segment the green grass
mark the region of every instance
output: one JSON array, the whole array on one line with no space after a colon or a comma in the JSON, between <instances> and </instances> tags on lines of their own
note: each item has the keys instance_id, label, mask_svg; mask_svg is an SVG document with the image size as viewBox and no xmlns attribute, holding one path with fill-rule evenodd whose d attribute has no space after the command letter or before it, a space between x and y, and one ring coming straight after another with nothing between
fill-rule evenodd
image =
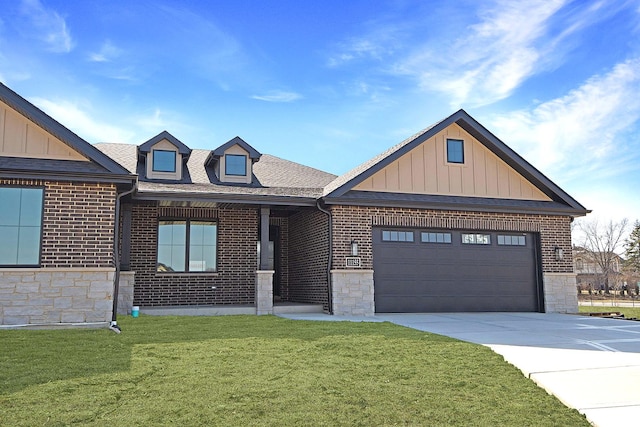
<instances>
[{"instance_id":1,"label":"green grass","mask_svg":"<svg viewBox=\"0 0 640 427\"><path fill-rule=\"evenodd\" d=\"M579 313L600 312L618 312L623 313L625 317L630 318L640 318L640 307L631 307L609 306L579 306Z\"/></svg>"},{"instance_id":2,"label":"green grass","mask_svg":"<svg viewBox=\"0 0 640 427\"><path fill-rule=\"evenodd\" d=\"M386 323L313 322L293 321L270 316L188 317L144 317L121 319L122 335L105 330L0 331L0 425L14 426L113 425L149 426L162 425L359 426L398 425L487 426L589 426L584 417L560 403L487 348Z\"/></svg>"}]
</instances>

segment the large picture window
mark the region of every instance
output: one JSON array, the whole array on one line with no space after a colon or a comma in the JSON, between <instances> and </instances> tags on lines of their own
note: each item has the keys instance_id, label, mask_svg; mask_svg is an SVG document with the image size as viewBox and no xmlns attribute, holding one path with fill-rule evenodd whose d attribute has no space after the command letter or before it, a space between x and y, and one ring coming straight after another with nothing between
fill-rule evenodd
<instances>
[{"instance_id":1,"label":"large picture window","mask_svg":"<svg viewBox=\"0 0 640 427\"><path fill-rule=\"evenodd\" d=\"M212 221L190 220L160 220L158 228L157 272L215 272L217 268L217 223Z\"/></svg>"},{"instance_id":2,"label":"large picture window","mask_svg":"<svg viewBox=\"0 0 640 427\"><path fill-rule=\"evenodd\" d=\"M37 266L40 262L41 238L43 203L43 188L26 188L0 187L0 265L9 266Z\"/></svg>"}]
</instances>

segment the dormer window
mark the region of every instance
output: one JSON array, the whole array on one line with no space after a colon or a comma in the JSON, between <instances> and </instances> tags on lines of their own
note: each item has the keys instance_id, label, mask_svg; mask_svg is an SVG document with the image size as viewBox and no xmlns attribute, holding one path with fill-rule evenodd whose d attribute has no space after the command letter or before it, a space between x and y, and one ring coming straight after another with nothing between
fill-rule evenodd
<instances>
[{"instance_id":1,"label":"dormer window","mask_svg":"<svg viewBox=\"0 0 640 427\"><path fill-rule=\"evenodd\" d=\"M176 173L176 151L162 150L153 150L152 161L152 170L155 172L163 172Z\"/></svg>"},{"instance_id":2,"label":"dormer window","mask_svg":"<svg viewBox=\"0 0 640 427\"><path fill-rule=\"evenodd\" d=\"M140 174L142 179L178 181L182 180L186 172L186 164L192 150L166 131L163 131L138 147L138 158L144 172Z\"/></svg>"},{"instance_id":3,"label":"dormer window","mask_svg":"<svg viewBox=\"0 0 640 427\"><path fill-rule=\"evenodd\" d=\"M217 178L221 183L246 184L251 184L253 179L253 164L260 160L261 154L239 137L236 137L214 150L209 155L205 163L206 167L211 167Z\"/></svg>"},{"instance_id":4,"label":"dormer window","mask_svg":"<svg viewBox=\"0 0 640 427\"><path fill-rule=\"evenodd\" d=\"M239 176L247 176L247 155L227 154L225 156L225 171L226 175Z\"/></svg>"}]
</instances>

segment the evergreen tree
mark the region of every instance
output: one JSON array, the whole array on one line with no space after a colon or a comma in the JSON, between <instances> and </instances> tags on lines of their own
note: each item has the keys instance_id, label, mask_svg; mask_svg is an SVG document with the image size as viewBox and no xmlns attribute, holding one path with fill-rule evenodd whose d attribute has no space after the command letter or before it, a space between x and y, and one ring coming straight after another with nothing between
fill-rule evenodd
<instances>
[{"instance_id":1,"label":"evergreen tree","mask_svg":"<svg viewBox=\"0 0 640 427\"><path fill-rule=\"evenodd\" d=\"M640 221L636 221L632 231L625 243L625 266L631 270L635 272L640 272Z\"/></svg>"}]
</instances>

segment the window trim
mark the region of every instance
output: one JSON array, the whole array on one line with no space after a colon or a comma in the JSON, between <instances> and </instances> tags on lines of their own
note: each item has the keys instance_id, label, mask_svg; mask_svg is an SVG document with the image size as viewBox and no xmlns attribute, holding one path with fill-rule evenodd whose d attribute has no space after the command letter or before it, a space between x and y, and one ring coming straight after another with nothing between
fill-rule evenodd
<instances>
[{"instance_id":1,"label":"window trim","mask_svg":"<svg viewBox=\"0 0 640 427\"><path fill-rule=\"evenodd\" d=\"M177 161L178 155L177 151L173 150L157 149L153 149L151 153L152 162L152 166L151 170L156 173L175 174L177 173ZM155 159L155 153L173 153L173 170L167 170L157 169Z\"/></svg>"},{"instance_id":2,"label":"window trim","mask_svg":"<svg viewBox=\"0 0 640 427\"><path fill-rule=\"evenodd\" d=\"M465 162L465 157L464 140L462 139L451 138L447 138L445 143L446 155L446 161L448 164L459 165L463 165ZM460 152L461 157L460 161L454 160L451 159L450 155L449 142L460 142L461 154Z\"/></svg>"},{"instance_id":3,"label":"window trim","mask_svg":"<svg viewBox=\"0 0 640 427\"><path fill-rule=\"evenodd\" d=\"M402 243L415 243L415 234L414 230L396 230L385 229L381 230L381 242ZM404 233L405 236L405 240L399 240L385 239L385 233ZM411 235L411 240L406 240L406 236L409 236L407 235Z\"/></svg>"},{"instance_id":4,"label":"window trim","mask_svg":"<svg viewBox=\"0 0 640 427\"><path fill-rule=\"evenodd\" d=\"M452 233L447 231L420 231L420 243L431 244L452 244ZM429 240L429 234L436 234L436 241ZM443 236L443 241L437 241L438 234ZM425 235L427 235L427 239L424 238ZM448 241L446 240L448 235Z\"/></svg>"},{"instance_id":5,"label":"window trim","mask_svg":"<svg viewBox=\"0 0 640 427\"><path fill-rule=\"evenodd\" d=\"M247 162L247 158L248 156L243 154L239 154L229 153L230 154L225 154L225 175L233 177L246 177L248 174ZM236 173L231 173L229 172L228 161L229 157L242 157L244 164L243 162L244 168L244 173L240 174Z\"/></svg>"},{"instance_id":6,"label":"window trim","mask_svg":"<svg viewBox=\"0 0 640 427\"><path fill-rule=\"evenodd\" d=\"M466 245L491 246L492 245L491 238L491 234L476 232L463 232L460 234L461 238L461 244ZM473 241L465 241L465 236L473 236ZM478 242L478 236L483 236L483 242ZM488 238L487 239L486 244L484 241L484 237Z\"/></svg>"},{"instance_id":7,"label":"window trim","mask_svg":"<svg viewBox=\"0 0 640 427\"><path fill-rule=\"evenodd\" d=\"M525 235L515 234L497 234L496 239L496 243L498 246L517 247L527 247L527 240ZM513 243L513 238L518 238L518 243ZM509 237L510 242L506 243L505 237ZM523 243L520 245L520 238L522 238ZM500 242L502 238L502 243Z\"/></svg>"},{"instance_id":8,"label":"window trim","mask_svg":"<svg viewBox=\"0 0 640 427\"><path fill-rule=\"evenodd\" d=\"M38 254L38 259L36 264L0 264L0 268L40 268L42 265L43 234L44 228L45 199L46 190L45 186L31 186L9 185L1 185L0 189L7 188L14 188L32 190L41 190L41 199L40 222L40 226Z\"/></svg>"},{"instance_id":9,"label":"window trim","mask_svg":"<svg viewBox=\"0 0 640 427\"><path fill-rule=\"evenodd\" d=\"M218 242L219 244L219 222L218 218L191 218L169 217L162 217L157 219L156 232L156 241L155 245L156 251L156 257L155 255L156 265L155 274L160 275L195 275L199 274L206 275L214 275L218 273L219 257ZM185 247L184 259L185 263L185 271L158 271L159 233L159 229L161 221L176 221L185 222L186 226ZM202 271L189 271L190 239L190 226L191 222L209 222L214 223L216 227L215 240L216 244L215 259L215 269Z\"/></svg>"}]
</instances>

